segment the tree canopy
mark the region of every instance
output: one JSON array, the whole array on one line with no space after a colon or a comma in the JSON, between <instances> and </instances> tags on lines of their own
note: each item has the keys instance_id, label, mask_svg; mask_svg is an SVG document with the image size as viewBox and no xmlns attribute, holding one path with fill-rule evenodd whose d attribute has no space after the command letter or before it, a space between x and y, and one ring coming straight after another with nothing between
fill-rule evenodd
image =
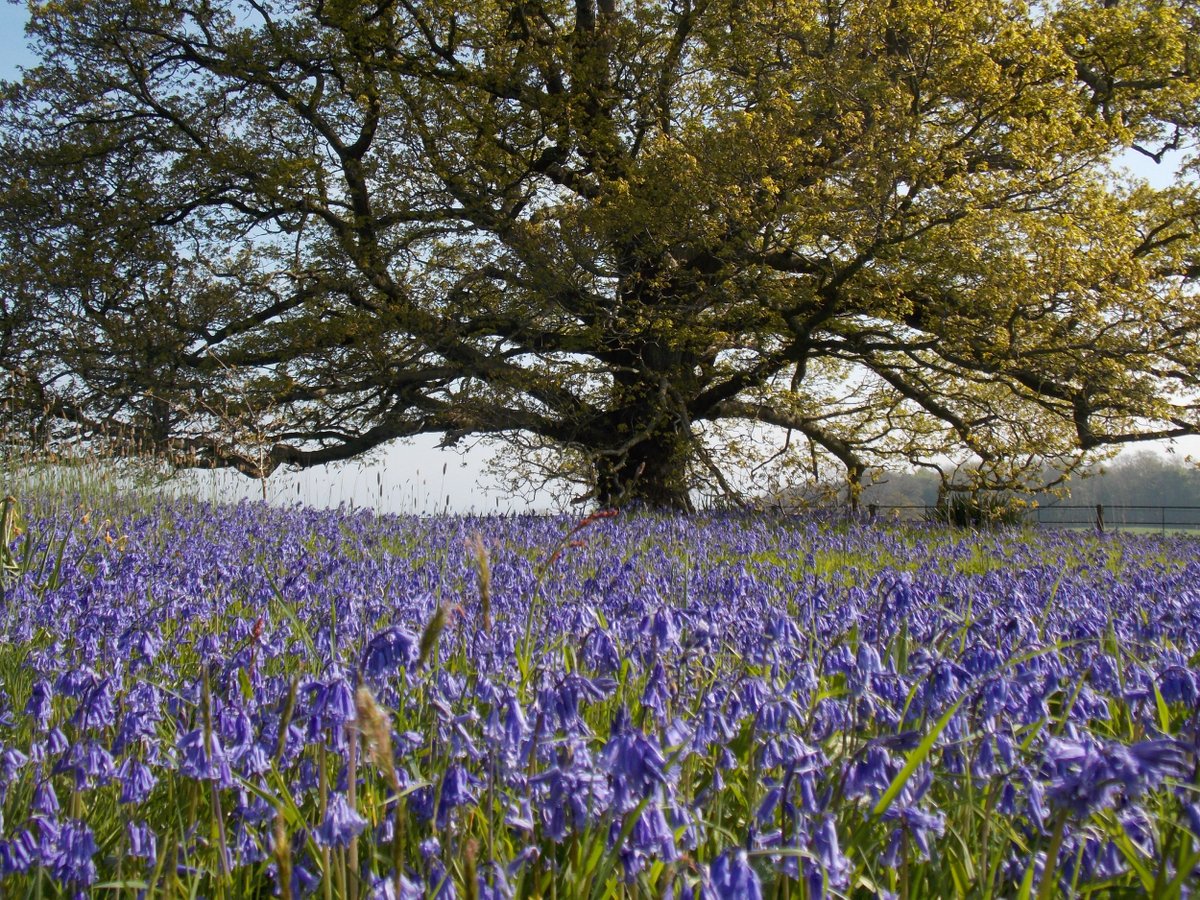
<instances>
[{"instance_id":1,"label":"tree canopy","mask_svg":"<svg viewBox=\"0 0 1200 900\"><path fill-rule=\"evenodd\" d=\"M486 0L31 0L29 33L42 62L4 90L0 108L0 355L10 406L44 437L108 434L186 465L234 466L249 474L347 459L395 438L423 433L506 436L531 459L583 474L596 501L685 505L697 484L728 485L729 467L761 447L751 429L772 425L778 465L836 460L857 484L873 466L971 456L973 477L1001 485L1102 447L1200 431L1200 188L1200 7L1187 0ZM1167 189L1113 174L1128 152L1183 162Z\"/></svg>"}]
</instances>

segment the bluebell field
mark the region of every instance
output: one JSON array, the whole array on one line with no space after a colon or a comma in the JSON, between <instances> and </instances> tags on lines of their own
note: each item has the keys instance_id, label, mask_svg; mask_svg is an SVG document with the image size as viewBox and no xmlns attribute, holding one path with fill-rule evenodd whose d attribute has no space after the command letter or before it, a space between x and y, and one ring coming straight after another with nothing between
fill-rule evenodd
<instances>
[{"instance_id":1,"label":"bluebell field","mask_svg":"<svg viewBox=\"0 0 1200 900\"><path fill-rule=\"evenodd\" d=\"M0 557L0 895L7 897L697 897L701 898L1183 896L1200 884L1200 541L1058 532L973 533L757 516L594 515L587 518L396 518L360 512L121 499L92 507L34 497L22 501Z\"/></svg>"}]
</instances>

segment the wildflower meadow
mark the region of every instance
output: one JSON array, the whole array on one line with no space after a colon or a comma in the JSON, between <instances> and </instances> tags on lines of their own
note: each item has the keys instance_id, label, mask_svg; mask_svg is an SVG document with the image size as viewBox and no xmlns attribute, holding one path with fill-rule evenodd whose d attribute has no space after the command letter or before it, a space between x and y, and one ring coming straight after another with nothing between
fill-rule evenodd
<instances>
[{"instance_id":1,"label":"wildflower meadow","mask_svg":"<svg viewBox=\"0 0 1200 900\"><path fill-rule=\"evenodd\" d=\"M989 532L726 513L691 516L601 511L585 517L394 517L360 511L120 497L90 503L30 494L5 505L0 612L0 894L7 898L96 897L474 898L1181 897L1200 885L1200 543L1194 539L1008 530Z\"/></svg>"}]
</instances>

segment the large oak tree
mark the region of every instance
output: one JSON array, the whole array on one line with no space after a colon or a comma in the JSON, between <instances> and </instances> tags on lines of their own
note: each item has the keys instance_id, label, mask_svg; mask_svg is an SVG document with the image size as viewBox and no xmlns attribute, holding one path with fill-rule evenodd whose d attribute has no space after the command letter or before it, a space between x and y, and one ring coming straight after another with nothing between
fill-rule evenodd
<instances>
[{"instance_id":1,"label":"large oak tree","mask_svg":"<svg viewBox=\"0 0 1200 900\"><path fill-rule=\"evenodd\" d=\"M31 0L30 36L43 62L5 89L0 110L0 279L4 308L0 353L11 409L37 417L41 434L115 435L186 465L230 465L252 474L349 458L400 436L500 434L584 468L596 499L687 506L694 485L716 477L752 423L773 425L793 449L841 462L855 483L875 464L971 457L976 477L995 484L1107 445L1198 432L1200 363L1200 202L1194 153L1200 129L1200 7L1188 0L477 0ZM1159 190L1114 176L1113 163L1129 153L1184 162L1174 187Z\"/></svg>"}]
</instances>

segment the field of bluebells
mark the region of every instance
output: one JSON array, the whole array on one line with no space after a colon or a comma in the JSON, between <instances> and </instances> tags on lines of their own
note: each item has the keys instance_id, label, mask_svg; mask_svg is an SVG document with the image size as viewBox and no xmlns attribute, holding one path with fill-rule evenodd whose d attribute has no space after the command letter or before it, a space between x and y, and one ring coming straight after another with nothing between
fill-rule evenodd
<instances>
[{"instance_id":1,"label":"field of bluebells","mask_svg":"<svg viewBox=\"0 0 1200 900\"><path fill-rule=\"evenodd\" d=\"M593 515L587 518L396 518L361 512L122 499L91 506L27 497L7 506L0 612L0 896L695 898L1181 896L1200 885L1200 541L1070 533L973 533L751 516Z\"/></svg>"}]
</instances>

